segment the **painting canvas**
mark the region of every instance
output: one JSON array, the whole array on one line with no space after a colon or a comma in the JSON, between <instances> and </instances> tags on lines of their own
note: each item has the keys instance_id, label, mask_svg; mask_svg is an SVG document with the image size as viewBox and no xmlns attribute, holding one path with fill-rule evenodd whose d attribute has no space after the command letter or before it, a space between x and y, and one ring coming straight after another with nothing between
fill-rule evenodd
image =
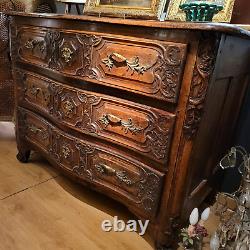
<instances>
[{"instance_id":1,"label":"painting canvas","mask_svg":"<svg viewBox=\"0 0 250 250\"><path fill-rule=\"evenodd\" d=\"M139 7L150 8L151 6L151 0L100 0L100 5L105 5L120 6L124 6Z\"/></svg>"},{"instance_id":2,"label":"painting canvas","mask_svg":"<svg viewBox=\"0 0 250 250\"><path fill-rule=\"evenodd\" d=\"M161 15L163 12L166 5L167 0L87 0L84 10L85 14L103 16L114 16L118 17L127 18L134 17L132 18L155 19L160 19Z\"/></svg>"}]
</instances>

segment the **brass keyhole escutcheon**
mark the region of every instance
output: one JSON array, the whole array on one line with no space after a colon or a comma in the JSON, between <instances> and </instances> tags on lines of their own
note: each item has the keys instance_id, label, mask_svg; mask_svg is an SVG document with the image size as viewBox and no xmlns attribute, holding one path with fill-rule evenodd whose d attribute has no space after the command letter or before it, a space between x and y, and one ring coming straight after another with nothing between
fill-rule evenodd
<instances>
[{"instance_id":1,"label":"brass keyhole escutcheon","mask_svg":"<svg viewBox=\"0 0 250 250\"><path fill-rule=\"evenodd\" d=\"M63 47L61 51L62 53L62 57L66 63L69 63L72 59L73 52L70 48L66 47L64 47L64 49Z\"/></svg>"}]
</instances>

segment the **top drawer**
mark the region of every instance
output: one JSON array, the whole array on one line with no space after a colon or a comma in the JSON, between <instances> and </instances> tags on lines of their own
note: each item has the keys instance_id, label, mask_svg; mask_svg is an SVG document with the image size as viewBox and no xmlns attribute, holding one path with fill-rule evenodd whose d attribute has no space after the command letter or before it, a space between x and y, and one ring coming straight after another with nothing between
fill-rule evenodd
<instances>
[{"instance_id":1,"label":"top drawer","mask_svg":"<svg viewBox=\"0 0 250 250\"><path fill-rule=\"evenodd\" d=\"M73 77L135 92L173 103L177 103L180 86L182 79L184 66L186 59L187 45L179 43L156 41L145 39L137 39L130 37L124 37L104 34L62 32L57 30L39 29L28 27L22 27L18 33L18 59L21 61L45 67Z\"/></svg>"}]
</instances>

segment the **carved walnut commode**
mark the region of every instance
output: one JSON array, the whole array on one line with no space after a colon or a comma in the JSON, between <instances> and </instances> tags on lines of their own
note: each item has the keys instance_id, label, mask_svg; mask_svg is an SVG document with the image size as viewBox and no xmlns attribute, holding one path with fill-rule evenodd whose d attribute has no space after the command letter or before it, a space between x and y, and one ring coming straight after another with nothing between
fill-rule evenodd
<instances>
[{"instance_id":1,"label":"carved walnut commode","mask_svg":"<svg viewBox=\"0 0 250 250\"><path fill-rule=\"evenodd\" d=\"M140 218L151 220L150 233L158 246L170 243L174 235L173 231L181 219L185 219L190 210L201 203L211 190L210 183L214 173L216 164L230 144L249 77L249 54L250 48L249 33L229 25L199 24L167 22L128 20L105 18L67 16L57 15L42 16L31 14L12 13L11 29L12 43L12 54L16 88L16 131L19 154L18 159L23 162L27 162L30 150L35 150L41 153L54 165L79 182L106 194L123 203Z\"/></svg>"}]
</instances>

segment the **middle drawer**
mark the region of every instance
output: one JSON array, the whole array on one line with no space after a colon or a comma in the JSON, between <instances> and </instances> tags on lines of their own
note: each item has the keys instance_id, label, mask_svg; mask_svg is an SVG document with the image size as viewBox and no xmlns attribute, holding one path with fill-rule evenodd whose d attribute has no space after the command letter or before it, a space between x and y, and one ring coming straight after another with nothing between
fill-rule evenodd
<instances>
[{"instance_id":1,"label":"middle drawer","mask_svg":"<svg viewBox=\"0 0 250 250\"><path fill-rule=\"evenodd\" d=\"M59 83L32 73L24 72L20 71L18 91L18 97L19 103L28 107L31 105L41 112L46 114L58 122L80 132L98 137L126 147L134 150L160 163L166 163L170 146L175 119L175 115L165 111L110 96L83 90Z\"/></svg>"}]
</instances>

